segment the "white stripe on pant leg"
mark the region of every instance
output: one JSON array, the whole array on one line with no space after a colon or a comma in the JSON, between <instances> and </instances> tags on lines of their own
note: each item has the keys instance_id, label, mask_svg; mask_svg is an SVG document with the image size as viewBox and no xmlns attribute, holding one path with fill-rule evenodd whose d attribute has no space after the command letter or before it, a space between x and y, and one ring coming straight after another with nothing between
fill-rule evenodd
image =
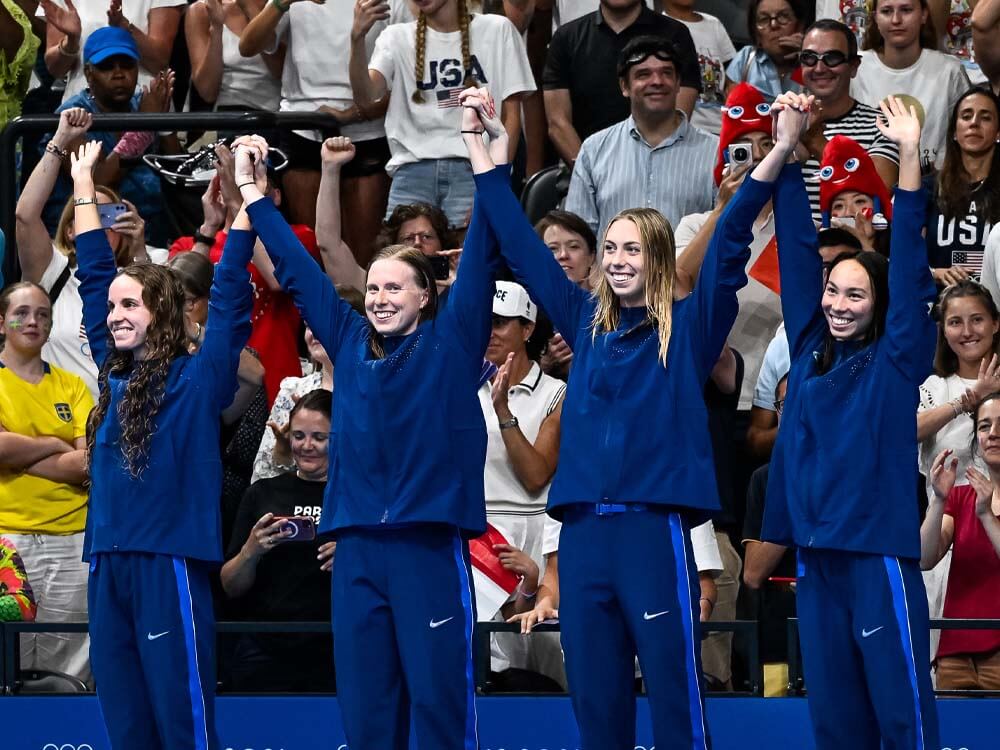
<instances>
[{"instance_id":1,"label":"white stripe on pant leg","mask_svg":"<svg viewBox=\"0 0 1000 750\"><path fill-rule=\"evenodd\" d=\"M905 582L899 558L885 556L884 560L890 580L890 593L893 599L893 607L902 640L914 705L917 739L918 744L915 750L925 750L926 746L923 732L923 716L919 691L919 683L916 671L916 662L910 625ZM900 612L893 589L892 580L894 574L898 576L902 602L902 611Z\"/></svg>"},{"instance_id":2,"label":"white stripe on pant leg","mask_svg":"<svg viewBox=\"0 0 1000 750\"><path fill-rule=\"evenodd\" d=\"M468 705L465 720L466 725L465 742L467 750L475 750L479 747L478 740L478 720L475 701L475 681L473 667L473 644L475 621L473 614L472 604L474 593L471 583L463 552L464 541L457 533L454 541L455 557L459 571L459 586L462 599L462 606L466 621L464 630L466 637L467 655L466 672Z\"/></svg>"},{"instance_id":3,"label":"white stripe on pant leg","mask_svg":"<svg viewBox=\"0 0 1000 750\"><path fill-rule=\"evenodd\" d=\"M209 747L206 709L197 648L197 634L193 611L193 599L191 593L186 558L173 557L173 562L178 585L179 602L181 609L186 643L189 652L188 657L189 664L193 661L195 683L193 685L189 674L188 683L192 712L191 716L195 735L196 750L205 750ZM201 720L200 727L197 721L195 707L200 702L201 708ZM188 623L190 623L190 643L188 639ZM202 736L198 738L199 730Z\"/></svg>"},{"instance_id":4,"label":"white stripe on pant leg","mask_svg":"<svg viewBox=\"0 0 1000 750\"><path fill-rule=\"evenodd\" d=\"M687 554L688 534L678 513L670 513L669 522L672 532L672 545L675 561L679 604L682 618L687 618L685 625L689 631L685 646L689 704L693 704L696 711L689 706L689 713L694 713L692 728L693 749L707 750L707 734L701 691L701 678L697 666L696 650L700 645L700 638L696 640L694 615L690 604L692 597L689 568ZM700 725L701 737L696 736L697 727L694 722Z\"/></svg>"}]
</instances>

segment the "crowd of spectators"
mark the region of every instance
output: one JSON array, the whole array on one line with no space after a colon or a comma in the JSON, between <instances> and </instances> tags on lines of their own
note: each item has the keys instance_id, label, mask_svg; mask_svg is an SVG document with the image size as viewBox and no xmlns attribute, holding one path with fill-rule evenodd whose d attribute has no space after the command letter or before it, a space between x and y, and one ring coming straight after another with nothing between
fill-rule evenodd
<instances>
[{"instance_id":1,"label":"crowd of spectators","mask_svg":"<svg viewBox=\"0 0 1000 750\"><path fill-rule=\"evenodd\" d=\"M490 87L509 138L515 181L536 191L546 178L548 205L531 220L570 280L590 290L608 220L626 208L656 208L674 228L677 297L691 293L721 212L747 174L773 148L770 103L785 90L814 94L813 116L797 147L825 263L845 252L887 252L899 150L877 128L880 101L894 94L919 113L925 193L927 262L940 289L936 370L921 388L913 502L926 506L920 546L933 617L1000 617L999 493L1000 335L1000 0L745 0L728 4L686 0L358 0L353 6L321 0L0 0L0 129L21 113L60 113L55 131L18 143L14 235L0 238L6 286L0 295L0 618L63 622L87 619L86 568L80 561L87 513L85 422L99 394L98 373L82 325L68 154L86 140L101 141L97 201L118 266L168 263L184 290L190 354L203 341L213 269L241 203L229 143L240 131L100 130L100 115L184 111L320 113L322 128L271 131L268 191L317 265L360 312L367 267L378 250L408 244L432 260L443 305L455 276L475 188L460 130L459 93L469 85ZM335 541L294 539L286 518L319 525L336 366L304 323L259 240L250 267L254 293L251 338L240 360L238 397L220 416L225 480L219 503L226 556L215 595L222 618L328 621ZM774 220L770 203L757 216L737 320L705 391L722 510L693 533L703 620L758 619L771 694L787 685L785 619L795 612L795 551L760 539L768 470L786 391L790 355L782 323ZM574 354L525 290L500 270L479 394L489 433L484 479L489 532L471 543L479 620L520 620L525 632L558 613L558 523L545 516L546 495L559 458L561 405ZM328 636L242 636L220 650L222 685L236 690L326 690L335 686ZM490 680L495 689L555 691L566 685L557 635L494 636ZM952 630L927 656L943 687L1000 689L1000 635ZM84 635L22 635L21 666L90 678ZM703 641L703 672L718 689L739 689L747 680L740 640L718 633ZM213 171L178 188L149 155L184 155L210 149Z\"/></svg>"}]
</instances>

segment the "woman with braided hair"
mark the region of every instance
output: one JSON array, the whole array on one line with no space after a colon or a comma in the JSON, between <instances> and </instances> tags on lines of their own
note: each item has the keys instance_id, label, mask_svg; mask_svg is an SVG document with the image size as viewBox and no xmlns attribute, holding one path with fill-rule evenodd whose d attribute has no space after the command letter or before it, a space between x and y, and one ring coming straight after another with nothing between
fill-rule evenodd
<instances>
[{"instance_id":1,"label":"woman with braided hair","mask_svg":"<svg viewBox=\"0 0 1000 750\"><path fill-rule=\"evenodd\" d=\"M84 556L90 560L89 593L91 661L111 747L216 749L219 745L214 728L214 626L209 580L210 571L221 559L219 506L222 477L219 442L219 415L236 394L238 358L250 334L251 289L247 269L255 239L245 212L239 212L215 272L204 338L196 356L189 355L182 285L169 269L151 264L132 265L118 272L98 214L92 172L101 152L98 141L84 144L72 160L78 269L85 327L99 375L100 397L86 427L91 487ZM246 145L237 146L236 182L266 182L262 154Z\"/></svg>"},{"instance_id":2,"label":"woman with braided hair","mask_svg":"<svg viewBox=\"0 0 1000 750\"><path fill-rule=\"evenodd\" d=\"M388 25L379 36L369 62L365 54L365 37L372 26L390 14L389 0L357 0L351 37L350 78L356 104L363 109L391 93L384 123L391 155L386 169L393 179L390 190L386 218L398 204L428 203L442 209L453 227L467 226L475 187L459 129L461 118L458 95L467 86L486 86L501 105L501 117L509 139L510 156L515 153L520 132L520 95L536 90L523 43L512 23L503 16L470 14L466 0L413 0L417 21Z\"/></svg>"}]
</instances>

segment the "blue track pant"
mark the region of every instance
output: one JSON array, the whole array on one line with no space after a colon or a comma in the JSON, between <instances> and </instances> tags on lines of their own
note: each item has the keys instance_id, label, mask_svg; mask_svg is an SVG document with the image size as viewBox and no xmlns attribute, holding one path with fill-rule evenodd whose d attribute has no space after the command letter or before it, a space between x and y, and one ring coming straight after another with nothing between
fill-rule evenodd
<instances>
[{"instance_id":1,"label":"blue track pant","mask_svg":"<svg viewBox=\"0 0 1000 750\"><path fill-rule=\"evenodd\" d=\"M207 565L182 558L146 553L105 553L92 557L88 596L92 666L99 702L113 750L216 750L219 746L214 723L215 666L214 657L214 618Z\"/></svg>"},{"instance_id":2,"label":"blue track pant","mask_svg":"<svg viewBox=\"0 0 1000 750\"><path fill-rule=\"evenodd\" d=\"M818 750L939 750L938 721L930 677L928 604L918 562L893 557L827 550L799 549L797 608L809 705Z\"/></svg>"},{"instance_id":3,"label":"blue track pant","mask_svg":"<svg viewBox=\"0 0 1000 750\"><path fill-rule=\"evenodd\" d=\"M455 528L427 524L399 528L371 530L352 529L339 532L332 584L333 627L339 703L350 750L408 750L411 718L419 748L430 750L477 750L472 653L472 637L475 620L467 544Z\"/></svg>"},{"instance_id":4,"label":"blue track pant","mask_svg":"<svg viewBox=\"0 0 1000 750\"><path fill-rule=\"evenodd\" d=\"M679 514L636 506L607 515L597 515L595 505L570 508L564 515L559 547L561 636L573 706L580 731L583 750L634 750L635 742L634 658L637 653L646 685L656 747L674 750L707 750L710 745L703 709L699 619L700 590L686 521Z\"/></svg>"}]
</instances>

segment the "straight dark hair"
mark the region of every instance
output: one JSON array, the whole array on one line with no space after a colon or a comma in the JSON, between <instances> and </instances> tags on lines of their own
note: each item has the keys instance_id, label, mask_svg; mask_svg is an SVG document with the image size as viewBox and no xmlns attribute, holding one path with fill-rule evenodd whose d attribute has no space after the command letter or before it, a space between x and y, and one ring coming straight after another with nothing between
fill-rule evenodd
<instances>
[{"instance_id":1,"label":"straight dark hair","mask_svg":"<svg viewBox=\"0 0 1000 750\"><path fill-rule=\"evenodd\" d=\"M873 292L874 310L874 317L860 342L866 347L875 341L884 333L889 302L888 261L884 256L874 252L847 252L839 254L832 262L826 274L828 280L836 266L845 261L856 261L867 274ZM823 375L831 369L836 358L836 341L827 327L824 339L823 348L817 361L817 373Z\"/></svg>"},{"instance_id":2,"label":"straight dark hair","mask_svg":"<svg viewBox=\"0 0 1000 750\"><path fill-rule=\"evenodd\" d=\"M936 200L938 208L946 220L963 216L972 199L973 189L970 177L964 166L961 148L956 138L958 115L963 102L971 96L984 96L992 102L999 127L1000 123L1000 98L987 86L977 86L969 89L957 100L950 115L947 133L944 161L936 183ZM976 216L992 224L1000 218L1000 149L994 142L990 170L982 185L975 190Z\"/></svg>"}]
</instances>

